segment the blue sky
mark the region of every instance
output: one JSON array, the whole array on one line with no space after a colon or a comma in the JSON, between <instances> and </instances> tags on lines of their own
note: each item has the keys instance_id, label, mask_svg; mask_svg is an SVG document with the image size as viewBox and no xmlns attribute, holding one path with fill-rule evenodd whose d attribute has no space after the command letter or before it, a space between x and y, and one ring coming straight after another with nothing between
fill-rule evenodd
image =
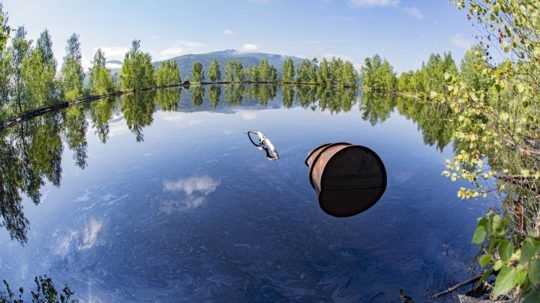
<instances>
[{"instance_id":1,"label":"blue sky","mask_svg":"<svg viewBox=\"0 0 540 303\"><path fill-rule=\"evenodd\" d=\"M3 0L12 26L25 25L31 39L36 39L41 31L47 28L52 34L55 53L59 61L63 58L65 42L71 33L78 33L81 39L85 66L87 66L97 48L104 49L109 59L121 59L133 39L141 39L143 48L152 54L154 61L189 53L200 53L231 48L247 52L255 51L272 52L303 57L340 56L361 65L365 57L377 54L384 56L400 71L416 68L433 52L451 51L457 60L461 58L465 49L473 43L475 30L462 12L458 11L449 0L204 0L193 1L155 0L95 0L91 1L75 0Z\"/></svg>"}]
</instances>

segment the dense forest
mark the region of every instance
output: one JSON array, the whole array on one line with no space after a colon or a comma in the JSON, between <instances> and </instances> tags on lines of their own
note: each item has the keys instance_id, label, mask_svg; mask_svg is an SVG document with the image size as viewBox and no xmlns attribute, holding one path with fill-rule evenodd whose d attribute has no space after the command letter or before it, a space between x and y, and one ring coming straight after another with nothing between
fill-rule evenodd
<instances>
[{"instance_id":1,"label":"dense forest","mask_svg":"<svg viewBox=\"0 0 540 303\"><path fill-rule=\"evenodd\" d=\"M156 69L152 64L152 56L142 50L140 40L133 41L131 48L125 55L119 75L115 77L106 66L106 55L100 48L96 51L89 71L85 72L82 65L81 43L78 35L74 34L68 39L62 64L59 69L53 53L51 35L46 29L35 42L27 37L27 32L23 26L13 29L8 24L8 15L0 4L0 121L40 108L51 106L60 102L73 101L95 96L100 96L182 85L197 85L215 83L295 83L357 87L358 75L352 63L338 58L316 60L304 60L298 67L294 66L293 60L289 58L285 60L282 74L264 58L257 65L245 66L236 61L227 62L222 68L217 61L213 61L208 70L203 70L203 65L197 62L193 64L191 75L182 75L175 61L163 61ZM182 82L183 77L188 81Z\"/></svg>"},{"instance_id":2,"label":"dense forest","mask_svg":"<svg viewBox=\"0 0 540 303\"><path fill-rule=\"evenodd\" d=\"M433 119L443 119L447 123L442 131L447 133L447 140L453 140L455 157L447 162L444 174L453 182L462 181L471 186L462 186L457 195L463 199L476 199L496 193L503 202L503 212L490 211L480 219L472 241L482 247L478 262L485 272L481 279L492 293L492 298L524 298L525 303L540 302L540 79L540 7L536 1L505 1L461 0L458 4L484 33L478 44L467 51L458 67L449 54L433 54L418 70L396 74L388 61L376 56L366 59L361 75L365 100L373 97L395 99L410 98L409 102L436 109L430 112ZM493 52L504 54L502 60L492 60ZM494 284L488 283L491 276L497 276Z\"/></svg>"}]
</instances>

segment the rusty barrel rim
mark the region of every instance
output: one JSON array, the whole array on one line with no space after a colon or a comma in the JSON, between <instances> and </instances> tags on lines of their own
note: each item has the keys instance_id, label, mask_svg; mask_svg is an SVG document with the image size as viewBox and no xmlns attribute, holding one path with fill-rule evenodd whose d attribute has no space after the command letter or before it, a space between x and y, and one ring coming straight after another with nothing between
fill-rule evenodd
<instances>
[{"instance_id":1,"label":"rusty barrel rim","mask_svg":"<svg viewBox=\"0 0 540 303\"><path fill-rule=\"evenodd\" d=\"M324 152L326 150L332 147L340 145L348 146L352 146L352 144L347 142L337 142L339 143L335 143L329 144L331 143L324 144L316 148L311 152L310 153L306 159L306 166L309 159L315 152L320 150L319 154L314 158L311 164L309 174L309 178L311 186L315 189L316 189L316 187L313 180L312 175L315 165Z\"/></svg>"},{"instance_id":2,"label":"rusty barrel rim","mask_svg":"<svg viewBox=\"0 0 540 303\"><path fill-rule=\"evenodd\" d=\"M335 153L326 165L330 164L335 157L337 155L345 150L353 148L360 149L369 153L372 154L377 161L380 166L382 174L382 180L381 189L378 194L368 206L355 213L344 215L340 215L332 212L323 205L321 197L325 192L323 189L324 187L323 185L325 172L324 169L321 178L320 190L318 194L318 198L319 204L322 210L328 214L337 217L350 217L365 211L375 205L385 193L387 186L387 177L386 168L381 158L371 149L367 147L360 145L354 145L347 143L336 143L334 144L329 144L332 146L343 144L347 144L349 145L340 150ZM319 158L317 157L325 151L323 150L316 158L312 163L312 168L315 161ZM310 182L314 187L311 175L311 168L310 170ZM325 149L330 147L331 146L326 146Z\"/></svg>"},{"instance_id":3,"label":"rusty barrel rim","mask_svg":"<svg viewBox=\"0 0 540 303\"><path fill-rule=\"evenodd\" d=\"M309 166L308 160L312 155L314 153L318 150L331 144L329 143L325 143L311 150L307 155L304 162L306 166L310 167Z\"/></svg>"}]
</instances>

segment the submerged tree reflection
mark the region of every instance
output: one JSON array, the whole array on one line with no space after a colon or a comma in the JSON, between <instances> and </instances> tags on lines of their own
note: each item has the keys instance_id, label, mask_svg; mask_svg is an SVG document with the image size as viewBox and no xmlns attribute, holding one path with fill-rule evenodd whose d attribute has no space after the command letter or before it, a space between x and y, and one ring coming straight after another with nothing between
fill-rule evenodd
<instances>
[{"instance_id":1,"label":"submerged tree reflection","mask_svg":"<svg viewBox=\"0 0 540 303\"><path fill-rule=\"evenodd\" d=\"M40 204L42 188L47 183L57 186L61 186L62 158L64 145L73 152L75 164L83 170L87 164L87 152L88 144L86 135L90 126L102 144L109 141L110 123L122 118L137 141L144 141L143 129L153 123L153 114L156 110L173 111L201 111L217 108L223 98L226 106L253 106L263 108L282 100L281 105L287 108L296 106L334 113L350 112L361 99L358 107L362 118L373 124L384 122L395 108L404 116L416 122L423 134L425 143L442 149L451 142L452 134L454 128L447 117L451 113L443 106L411 99L365 95L358 99L357 90L338 86L303 85L299 86L287 85L280 87L273 85L245 85L239 84L222 86L216 84L208 86L191 86L188 100L182 101L182 89L177 88L146 92L138 92L120 97L100 100L84 106L72 106L63 111L47 114L19 123L12 127L0 130L0 171L0 223L13 239L25 244L30 224L24 213L22 201L27 198L36 204Z\"/></svg>"}]
</instances>

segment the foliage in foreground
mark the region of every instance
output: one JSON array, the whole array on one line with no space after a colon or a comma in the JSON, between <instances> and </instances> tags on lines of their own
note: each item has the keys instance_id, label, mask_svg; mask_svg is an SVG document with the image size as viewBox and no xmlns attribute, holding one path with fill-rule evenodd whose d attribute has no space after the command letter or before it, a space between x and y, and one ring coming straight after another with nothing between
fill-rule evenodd
<instances>
[{"instance_id":1,"label":"foliage in foreground","mask_svg":"<svg viewBox=\"0 0 540 303\"><path fill-rule=\"evenodd\" d=\"M22 303L26 302L39 303L75 303L79 301L72 299L74 294L69 287L65 286L62 290L58 290L55 286L51 278L44 276L39 276L34 278L35 288L29 292L31 302L24 299L29 297L25 293L24 289L21 287L16 291L12 290L7 281L3 281L5 289L4 291L0 291L0 303Z\"/></svg>"},{"instance_id":2,"label":"foliage in foreground","mask_svg":"<svg viewBox=\"0 0 540 303\"><path fill-rule=\"evenodd\" d=\"M420 69L396 76L388 62L377 56L367 59L361 72L365 95L415 96L417 103L427 103L433 106L443 106L448 112L448 128L452 128L455 156L449 161L443 174L453 181L466 181L470 186L461 187L457 195L463 199L486 197L490 192L498 193L503 201L501 214L491 211L479 220L472 242L481 246L480 264L484 269L486 278L493 273L496 277L491 298L523 298L525 303L540 302L540 6L537 1L519 1L461 0L456 3L486 34L479 44L466 53L458 70L450 55L432 55ZM512 56L497 64L490 63L492 48L501 49Z\"/></svg>"}]
</instances>

